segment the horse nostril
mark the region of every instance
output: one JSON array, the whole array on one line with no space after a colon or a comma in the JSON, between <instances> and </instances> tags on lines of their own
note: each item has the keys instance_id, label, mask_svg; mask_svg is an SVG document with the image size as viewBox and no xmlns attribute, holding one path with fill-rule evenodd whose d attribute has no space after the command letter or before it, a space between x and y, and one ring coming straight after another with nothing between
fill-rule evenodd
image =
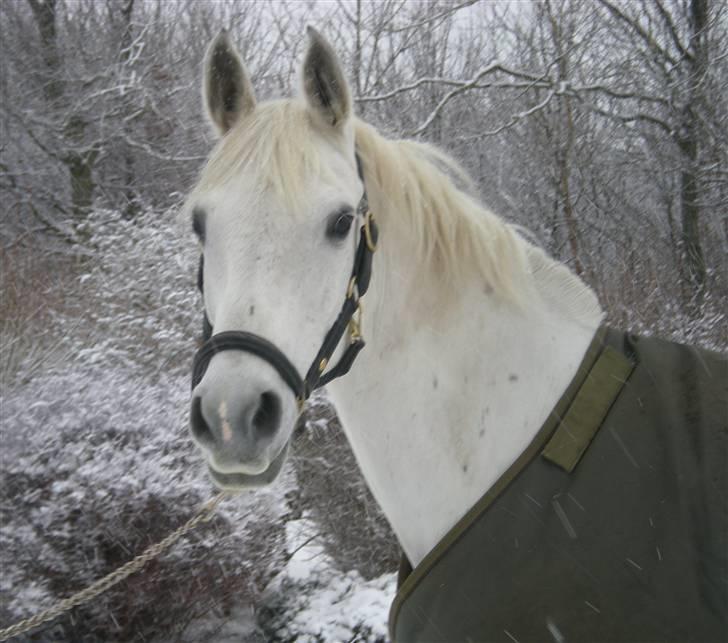
<instances>
[{"instance_id":1,"label":"horse nostril","mask_svg":"<svg viewBox=\"0 0 728 643\"><path fill-rule=\"evenodd\" d=\"M202 411L202 398L198 396L192 400L191 419L191 429L194 436L201 444L208 446L212 446L214 442L213 434L204 418Z\"/></svg>"},{"instance_id":2,"label":"horse nostril","mask_svg":"<svg viewBox=\"0 0 728 643\"><path fill-rule=\"evenodd\" d=\"M261 394L259 405L253 417L252 421L253 427L262 433L273 433L278 428L281 418L281 403L279 397L274 392L268 391Z\"/></svg>"}]
</instances>

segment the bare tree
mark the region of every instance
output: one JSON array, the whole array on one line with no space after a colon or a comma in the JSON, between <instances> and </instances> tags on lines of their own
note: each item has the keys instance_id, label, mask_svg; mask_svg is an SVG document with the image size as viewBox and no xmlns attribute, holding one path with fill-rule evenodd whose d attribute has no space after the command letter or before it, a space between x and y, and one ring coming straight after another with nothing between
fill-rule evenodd
<instances>
[{"instance_id":1,"label":"bare tree","mask_svg":"<svg viewBox=\"0 0 728 643\"><path fill-rule=\"evenodd\" d=\"M663 150L672 146L679 174L678 197L681 226L680 242L686 276L699 298L705 293L707 273L701 231L707 165L712 165L718 156L725 160L724 139L720 141L722 152L714 147L718 141L710 140L716 132L725 130L725 123L715 123L716 105L725 102L725 92L711 93L715 86L711 78L720 66L710 64L712 58L718 63L724 61L725 39L716 40L713 36L725 22L725 8L708 0L693 0L667 3L660 0L633 5L619 6L609 0L599 0L611 21L615 41L627 44L629 55L641 63L638 68L625 57L617 58L613 68L622 71L621 79L624 84L619 90L626 100L618 100L612 109L600 111L625 123L639 123L649 130L644 135L656 148L662 143Z\"/></svg>"}]
</instances>

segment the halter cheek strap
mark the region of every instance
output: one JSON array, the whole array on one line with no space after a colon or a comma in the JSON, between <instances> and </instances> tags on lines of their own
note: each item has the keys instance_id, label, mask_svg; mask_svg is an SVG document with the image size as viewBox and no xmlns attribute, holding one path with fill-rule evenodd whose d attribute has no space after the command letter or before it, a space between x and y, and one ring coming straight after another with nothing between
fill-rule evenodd
<instances>
[{"instance_id":1,"label":"halter cheek strap","mask_svg":"<svg viewBox=\"0 0 728 643\"><path fill-rule=\"evenodd\" d=\"M203 324L203 336L206 340L196 354L193 362L192 385L193 390L201 380L213 355L226 350L239 350L254 354L270 364L287 384L296 398L300 409L312 391L349 372L352 365L365 343L361 333L361 298L368 289L371 277L372 261L378 239L378 230L373 214L369 211L366 191L357 208L357 215L363 219L353 266L344 302L336 320L325 335L323 342L304 378L300 376L294 365L273 343L258 335L244 331L227 331L212 335L212 328L205 313ZM329 361L347 330L349 331L349 342L338 362L326 372ZM197 285L202 289L202 274L203 260L201 256ZM357 155L357 162L361 176L361 166Z\"/></svg>"},{"instance_id":2,"label":"halter cheek strap","mask_svg":"<svg viewBox=\"0 0 728 643\"><path fill-rule=\"evenodd\" d=\"M367 207L364 217L364 222L360 230L360 239L344 303L336 320L327 333L320 348L309 369L303 382L304 386L302 400L307 399L312 391L327 384L331 381L348 373L357 355L365 345L361 330L361 299L368 289L371 276L372 260L378 238L378 230L372 214ZM330 370L326 371L330 359L348 328L351 340L339 360Z\"/></svg>"}]
</instances>

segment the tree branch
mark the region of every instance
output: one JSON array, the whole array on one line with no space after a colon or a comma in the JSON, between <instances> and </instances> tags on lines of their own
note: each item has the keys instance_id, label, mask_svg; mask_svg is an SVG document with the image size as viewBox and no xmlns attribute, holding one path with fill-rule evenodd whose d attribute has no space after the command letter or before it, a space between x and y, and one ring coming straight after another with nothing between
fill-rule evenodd
<instances>
[{"instance_id":1,"label":"tree branch","mask_svg":"<svg viewBox=\"0 0 728 643\"><path fill-rule=\"evenodd\" d=\"M488 130L480 133L474 136L464 137L468 140L480 139L498 134L513 126L520 121L532 115L545 108L548 104L558 93L555 89L551 89L543 100L526 110L512 115L508 122L492 130Z\"/></svg>"},{"instance_id":2,"label":"tree branch","mask_svg":"<svg viewBox=\"0 0 728 643\"><path fill-rule=\"evenodd\" d=\"M676 47L684 58L692 61L693 56L681 42L679 36L677 29L671 17L660 1L661 0L653 0L654 3L659 13L667 27L668 32Z\"/></svg>"},{"instance_id":3,"label":"tree branch","mask_svg":"<svg viewBox=\"0 0 728 643\"><path fill-rule=\"evenodd\" d=\"M593 112L603 116L623 123L638 122L645 122L657 126L670 136L674 134L674 128L664 121L657 117L643 112L632 114L620 114L608 111L591 103L580 99L580 104Z\"/></svg>"},{"instance_id":4,"label":"tree branch","mask_svg":"<svg viewBox=\"0 0 728 643\"><path fill-rule=\"evenodd\" d=\"M629 17L619 9L607 0L596 0L603 6L615 17L626 24L636 33L637 33L653 52L657 54L673 66L677 66L677 61L665 50L659 46L653 37L649 34L633 19Z\"/></svg>"},{"instance_id":5,"label":"tree branch","mask_svg":"<svg viewBox=\"0 0 728 643\"><path fill-rule=\"evenodd\" d=\"M479 80L485 76L499 71L516 78L521 78L529 81L528 86L538 86L534 84L543 81L544 77L534 74L509 68L498 61L481 70L469 81L435 77L423 77L408 85L403 86L386 93L373 96L361 96L354 100L359 103L365 103L389 100L400 94L417 89L426 85L438 84L453 87L461 90L490 87L491 85L478 86ZM541 86L548 87L550 83L545 83Z\"/></svg>"},{"instance_id":6,"label":"tree branch","mask_svg":"<svg viewBox=\"0 0 728 643\"><path fill-rule=\"evenodd\" d=\"M387 33L394 34L418 28L429 24L455 13L461 9L475 4L479 0L466 0L466 1L449 8L434 16L406 26L397 28L386 28L382 29Z\"/></svg>"}]
</instances>

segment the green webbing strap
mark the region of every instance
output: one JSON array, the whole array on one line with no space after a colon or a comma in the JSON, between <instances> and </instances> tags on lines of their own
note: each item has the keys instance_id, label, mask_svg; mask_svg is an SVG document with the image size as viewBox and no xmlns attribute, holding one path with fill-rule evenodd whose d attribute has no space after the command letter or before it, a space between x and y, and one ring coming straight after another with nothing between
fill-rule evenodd
<instances>
[{"instance_id":1,"label":"green webbing strap","mask_svg":"<svg viewBox=\"0 0 728 643\"><path fill-rule=\"evenodd\" d=\"M543 457L570 473L573 471L603 422L609 410L626 382L634 367L630 360L610 347L606 347L595 363L552 437L542 453Z\"/></svg>"}]
</instances>

